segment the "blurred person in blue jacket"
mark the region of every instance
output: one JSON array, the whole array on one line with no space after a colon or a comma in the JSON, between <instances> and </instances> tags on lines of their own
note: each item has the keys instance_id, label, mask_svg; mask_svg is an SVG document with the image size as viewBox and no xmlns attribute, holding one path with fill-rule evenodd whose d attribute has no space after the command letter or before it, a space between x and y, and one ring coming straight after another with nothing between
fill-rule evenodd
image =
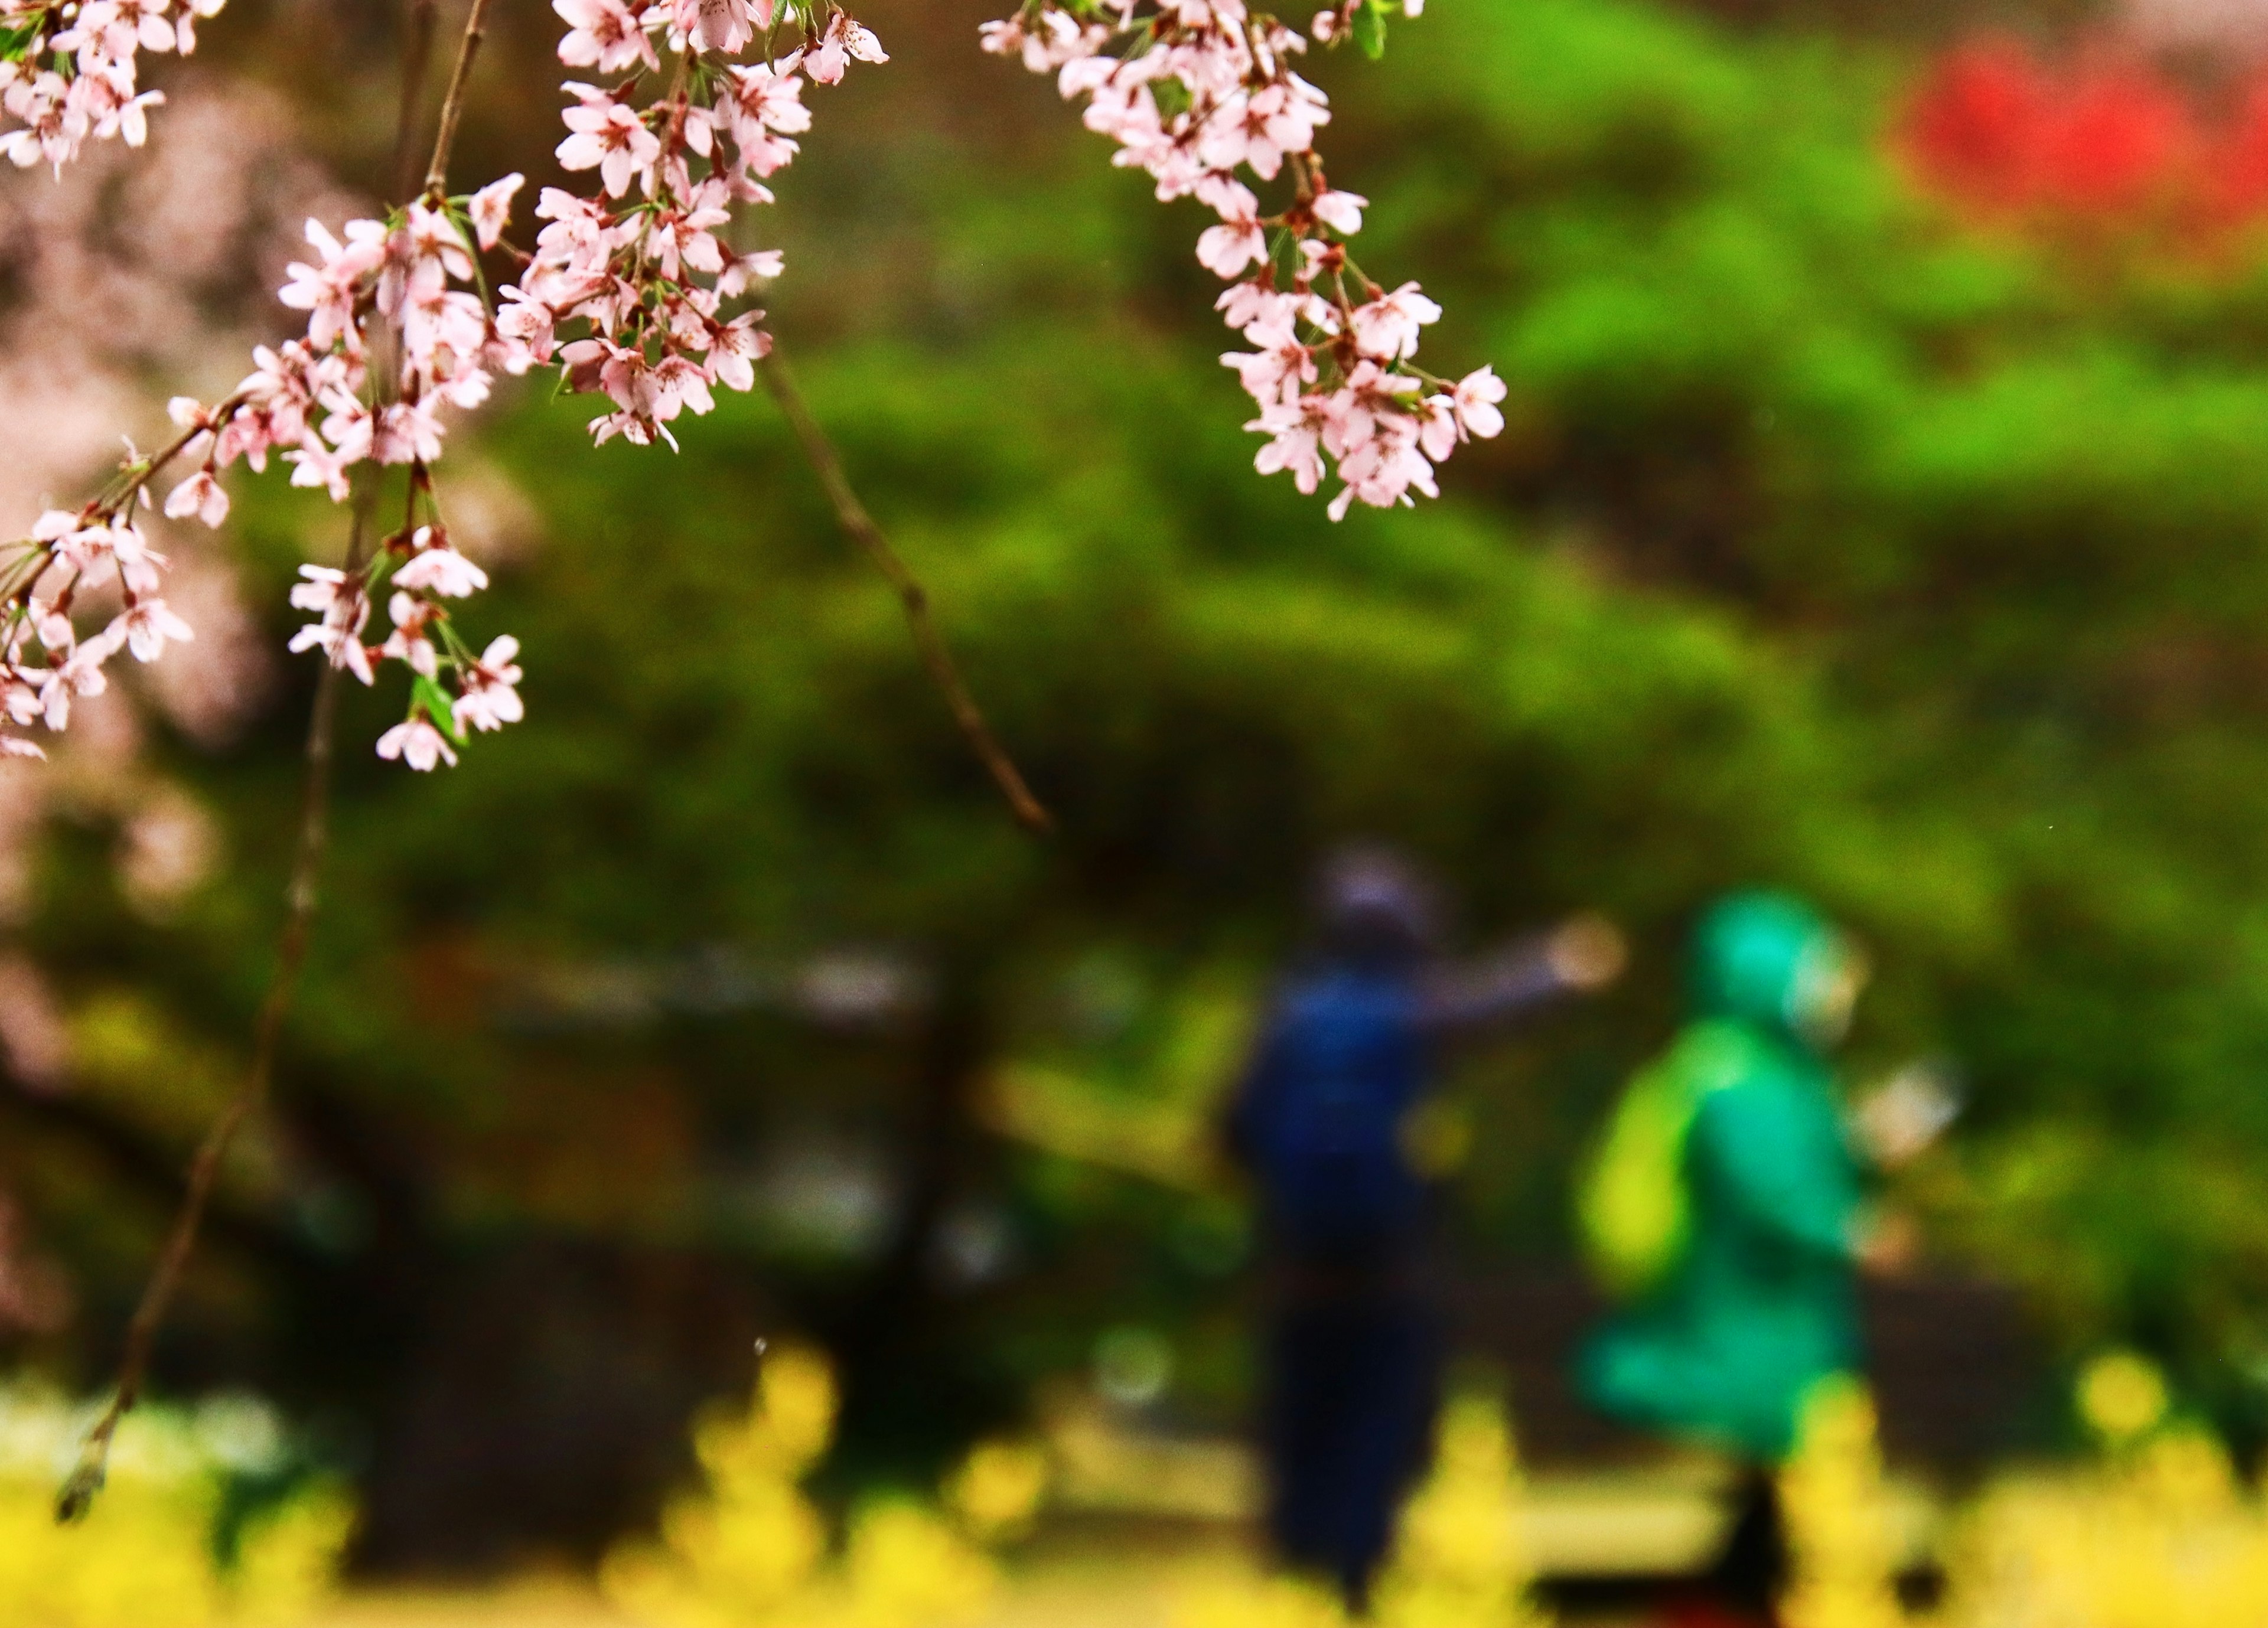
<instances>
[{"instance_id":1,"label":"blurred person in blue jacket","mask_svg":"<svg viewBox=\"0 0 2268 1628\"><path fill-rule=\"evenodd\" d=\"M1442 1042L1614 979L1625 959L1620 934L1598 917L1582 917L1471 965L1450 966L1439 954L1440 914L1432 888L1406 864L1388 851L1344 852L1326 866L1318 896L1319 934L1314 954L1280 987L1228 1117L1230 1149L1259 1189L1270 1310L1263 1352L1266 1392L1262 1436L1270 1483L1269 1531L1285 1562L1328 1576L1359 1615L1390 1543L1398 1504L1425 1464L1439 1398L1441 1345L1431 1265L1431 1192L1410 1151L1412 1116L1434 1086Z\"/></svg>"}]
</instances>

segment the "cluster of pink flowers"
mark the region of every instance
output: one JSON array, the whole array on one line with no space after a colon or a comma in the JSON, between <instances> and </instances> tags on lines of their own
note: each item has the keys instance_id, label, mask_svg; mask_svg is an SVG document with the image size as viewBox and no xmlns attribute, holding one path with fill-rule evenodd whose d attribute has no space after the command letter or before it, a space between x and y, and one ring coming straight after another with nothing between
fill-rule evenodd
<instances>
[{"instance_id":1,"label":"cluster of pink flowers","mask_svg":"<svg viewBox=\"0 0 2268 1628\"><path fill-rule=\"evenodd\" d=\"M0 704L9 722L21 728L39 723L54 732L67 726L74 697L99 694L107 688L105 664L122 649L144 663L157 659L169 641L190 639L192 630L167 606L159 591L165 557L151 549L134 518L149 461L136 458L129 464L122 493L77 512L48 511L37 520L30 537L11 546L0 564ZM26 737L0 733L0 756L44 756L42 748ZM99 630L82 638L76 613L91 603L109 610Z\"/></svg>"},{"instance_id":2,"label":"cluster of pink flowers","mask_svg":"<svg viewBox=\"0 0 2268 1628\"><path fill-rule=\"evenodd\" d=\"M217 14L224 0L0 0L0 105L18 123L0 137L0 149L18 167L45 162L57 168L77 156L85 140L118 137L138 148L146 138L148 108L164 101L162 92L138 90L137 60L140 51L190 53L195 48L195 21Z\"/></svg>"},{"instance_id":3,"label":"cluster of pink flowers","mask_svg":"<svg viewBox=\"0 0 2268 1628\"><path fill-rule=\"evenodd\" d=\"M526 348L502 335L480 291L475 254L496 247L523 179L515 173L462 198L421 198L385 220L351 220L341 239L311 220L306 232L316 259L288 266L282 303L309 314L306 336L254 352L255 370L217 407L178 397L169 409L182 434L173 451L198 466L167 497L166 513L219 525L229 507L218 475L239 459L261 470L273 451L292 468L292 482L344 501L357 465L407 466L409 518L372 561L351 572L305 566L291 603L321 615L292 639L293 651L320 647L334 665L371 685L378 660L400 659L414 674L408 719L380 740L379 752L423 770L447 760L468 727L494 728L520 717L515 640L497 639L479 657L455 634L444 602L486 586L486 574L450 546L436 508L429 468L443 453L446 408L472 409L488 398L494 371L524 372L531 361ZM390 634L374 645L364 638L378 582L391 571Z\"/></svg>"},{"instance_id":4,"label":"cluster of pink flowers","mask_svg":"<svg viewBox=\"0 0 2268 1628\"><path fill-rule=\"evenodd\" d=\"M374 679L373 662L390 659L403 662L413 674L410 714L379 737L377 754L423 771L458 761L452 743L461 744L470 730L496 730L523 717L516 637L498 636L477 655L457 634L445 601L466 597L489 586L486 573L452 547L438 520L394 534L368 568L356 572L303 564L291 603L321 618L301 628L291 642L292 651L321 648L333 662L369 685ZM364 632L380 578L388 579L391 630L381 645L366 645ZM454 682L454 695L442 685L445 672Z\"/></svg>"},{"instance_id":5,"label":"cluster of pink flowers","mask_svg":"<svg viewBox=\"0 0 2268 1628\"><path fill-rule=\"evenodd\" d=\"M454 631L449 604L486 586L486 574L450 544L430 475L446 440L446 411L481 405L496 376L557 363L571 388L608 396L594 438L674 443L670 421L711 409L716 387L747 390L770 343L746 296L783 269L778 252L736 253L720 235L739 204L762 203L811 122L805 86L840 83L850 61L886 62L880 42L834 0L553 0L566 26L558 57L604 83L569 82L562 167L596 174L590 195L546 188L532 252L504 239L519 175L455 197L438 185L385 218L350 221L342 238L310 221L311 261L291 264L280 298L308 317L304 336L254 352L255 369L225 401L171 403L180 436L154 457L130 453L109 492L77 512L53 511L0 556L0 705L16 727L64 728L73 697L101 691L105 662L122 648L145 662L191 631L160 595L163 564L134 522L154 477L179 459L195 466L166 497L166 514L219 526L230 506L220 476L239 460L260 470L275 453L303 485L345 500L359 468L405 468L408 512L371 559L345 571L307 566L291 600L317 617L291 640L369 684L387 659L411 674L409 713L377 748L417 770L454 761L468 735L520 718L517 641L499 637L477 653ZM1413 282L1387 291L1349 256L1368 201L1329 186L1314 144L1329 101L1290 65L1314 41L1379 48L1388 11L1417 16L1423 0L1341 0L1301 33L1236 0L1028 0L1016 17L984 26L983 48L1057 76L1064 97L1086 97L1086 124L1119 143L1118 163L1146 170L1161 201L1195 195L1220 217L1197 240L1198 260L1232 284L1217 306L1253 349L1224 357L1258 404L1262 472L1289 471L1303 493L1336 475L1331 516L1437 494L1433 468L1466 439L1500 432L1505 387L1486 367L1451 383L1415 365L1421 330L1441 314ZM223 0L0 0L0 101L23 125L0 136L15 163L64 162L90 135L141 144L151 93L135 85L139 49L186 51ZM491 302L480 270L482 254L509 255L520 269ZM0 755L39 755L31 739L0 733ZM367 623L382 589L391 625L374 643ZM107 618L83 638L77 611ZM1266 211L1255 186L1286 195Z\"/></svg>"},{"instance_id":6,"label":"cluster of pink flowers","mask_svg":"<svg viewBox=\"0 0 2268 1628\"><path fill-rule=\"evenodd\" d=\"M548 188L536 212L548 221L517 284L503 288L497 329L532 361L560 360L574 389L604 392L615 409L593 422L596 439L674 440L666 426L680 412L707 413L715 387L747 391L770 344L759 310L725 311L783 268L777 250L736 255L718 235L737 204L773 201L764 182L792 160L812 116L801 96L806 84L838 84L850 61L886 62L876 36L828 0L553 0L570 29L558 48L563 63L623 77L608 85L567 82L576 103L562 115L570 133L556 150L563 168L599 173L600 194L585 198ZM641 92L674 60L667 89L650 98ZM784 55L773 53L784 29L797 41ZM761 60L733 60L761 42ZM563 341L560 325L573 322L578 334Z\"/></svg>"},{"instance_id":7,"label":"cluster of pink flowers","mask_svg":"<svg viewBox=\"0 0 2268 1628\"><path fill-rule=\"evenodd\" d=\"M534 213L546 223L531 254L504 242L518 174L459 198L431 193L382 220L351 220L339 237L311 220L312 261L290 265L281 301L308 314L306 335L254 353L255 370L217 405L178 397L169 409L181 435L162 455L129 464L119 499L45 519L0 579L7 601L8 711L16 723L64 726L70 696L102 688L101 663L122 646L145 660L190 631L157 595L158 566L129 518L158 469L179 458L195 466L166 498L166 514L220 525L230 505L220 475L239 460L263 470L271 452L292 468L291 482L345 500L358 465L407 466L409 513L370 562L350 571L306 565L291 600L317 617L291 640L370 685L384 660L400 660L412 674L408 717L378 742L379 754L423 770L453 762L469 731L495 729L522 717L517 640L496 637L478 653L456 633L448 605L487 586L486 575L449 543L429 470L443 452L447 410L478 407L495 378L557 361L573 388L606 392L615 409L593 423L598 439L671 440L669 420L713 405L712 387L747 390L769 343L755 309L727 316L725 306L782 269L777 253L732 254L718 234L736 203L771 200L763 181L792 159L810 122L803 85L839 83L850 60L886 61L874 35L826 0L555 0L568 29L558 51L567 63L625 76L608 88L571 83L563 166L598 172L594 197L546 188ZM122 581L125 607L103 633L75 641L68 608L101 568ZM491 306L482 288L479 255L511 254L524 268ZM638 86L660 70L665 50L676 65L666 91L639 104ZM382 593L391 624L381 639L367 625ZM30 740L0 736L0 753L37 753ZM771 48L791 26L799 39L784 56ZM761 41L762 61L729 60ZM33 641L48 659L28 664Z\"/></svg>"},{"instance_id":8,"label":"cluster of pink flowers","mask_svg":"<svg viewBox=\"0 0 2268 1628\"><path fill-rule=\"evenodd\" d=\"M1087 97L1085 124L1120 144L1115 162L1147 171L1161 202L1192 195L1220 217L1198 239L1198 260L1232 284L1217 306L1254 350L1225 356L1261 410L1247 427L1270 438L1255 461L1263 473L1290 471L1303 494L1317 490L1330 464L1343 485L1329 512L1340 519L1354 501L1381 508L1437 494L1432 468L1466 439L1500 432L1505 386L1485 367L1453 384L1415 366L1420 331L1441 314L1413 282L1389 291L1363 275L1345 247L1360 228L1367 199L1329 186L1314 137L1330 115L1325 94L1291 69L1307 38L1236 0L1094 0L1079 12L1049 0L1031 0L1017 16L984 26L983 48L1056 76L1064 98ZM1326 44L1353 36L1357 14L1378 0L1353 0L1316 17L1310 32ZM1244 175L1290 192L1281 210L1269 214ZM1404 15L1418 15L1423 0L1401 0Z\"/></svg>"}]
</instances>

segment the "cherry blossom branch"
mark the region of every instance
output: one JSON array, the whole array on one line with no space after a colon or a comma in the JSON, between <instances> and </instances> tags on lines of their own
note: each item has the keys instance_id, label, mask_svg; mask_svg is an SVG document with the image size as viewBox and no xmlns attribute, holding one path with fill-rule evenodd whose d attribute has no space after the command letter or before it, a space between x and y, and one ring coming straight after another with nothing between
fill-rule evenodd
<instances>
[{"instance_id":1,"label":"cherry blossom branch","mask_svg":"<svg viewBox=\"0 0 2268 1628\"><path fill-rule=\"evenodd\" d=\"M126 499L137 494L192 446L202 432L196 426L181 429L171 441L144 458L126 465L127 484L117 495L90 508L90 513L100 513L106 518L113 517ZM215 410L220 413L232 412L241 401L241 397L230 397Z\"/></svg>"},{"instance_id":2,"label":"cherry blossom branch","mask_svg":"<svg viewBox=\"0 0 2268 1628\"><path fill-rule=\"evenodd\" d=\"M0 549L0 711L16 727L65 728L72 698L104 689L103 663L123 648L145 662L191 632L159 596L164 564L134 522L157 473L201 453L164 511L219 526L230 505L218 477L239 459L261 470L270 453L354 512L343 567L305 566L291 602L320 616L291 641L328 657L315 692L285 923L243 1083L195 1153L185 1197L129 1330L118 1385L57 1505L63 1519L83 1513L100 1484L112 1438L134 1404L232 1140L265 1097L313 930L328 822L339 674L373 682L374 663L395 659L414 674L405 718L379 739L378 754L429 770L468 738L520 718L516 640L497 637L476 657L446 604L486 586L486 574L451 546L430 476L453 410L481 406L496 377L559 363L568 388L608 397L593 438L674 445L670 423L765 376L845 529L898 594L925 667L1017 817L1036 831L1050 821L985 721L935 624L925 592L860 503L747 298L783 269L777 252L728 255L717 232L793 158L813 117L803 94L887 55L839 0L551 0L567 26L558 59L604 83L568 82L561 169L596 174L585 192L545 188L533 252L503 243L519 175L455 196L446 177L490 0L470 0L420 188L409 149L438 0L405 0L410 10L394 159L398 208L346 225L344 242L310 221L315 263L293 263L282 302L309 315L305 336L254 352L257 369L220 404L171 403L180 435L149 458L134 453L96 499L42 516L28 538ZM1291 65L1314 42L1381 50L1388 16L1417 17L1424 0L1337 0L1301 33L1241 0L1022 0L1014 16L984 27L983 46L1049 73L1165 201L1193 195L1219 217L1197 242L1198 260L1231 284L1217 306L1254 350L1224 357L1259 405L1260 471L1287 471L1307 493L1335 474L1331 515L1435 495L1434 468L1464 441L1500 432L1505 387L1484 367L1452 384L1414 364L1422 328L1441 314L1412 282L1388 291L1349 256L1367 201L1329 186L1314 142L1329 106ZM68 162L89 136L141 145L158 94L136 88L139 50L186 52L223 0L0 0L0 105L21 127L0 132L0 152L18 165ZM398 533L372 536L385 465L406 467L406 517ZM115 579L124 608L84 639L74 611ZM519 280L491 293L480 255L511 254ZM362 637L382 582L393 629L381 644ZM0 733L0 755L41 755L32 740ZM1291 194L1270 210L1254 188Z\"/></svg>"},{"instance_id":3,"label":"cherry blossom branch","mask_svg":"<svg viewBox=\"0 0 2268 1628\"><path fill-rule=\"evenodd\" d=\"M1020 770L1000 743L966 684L932 615L926 590L871 517L849 483L834 446L810 410L775 345L757 364L765 385L784 412L829 500L842 529L865 553L900 600L922 659L947 704L962 735L988 771L1019 821L1027 829L1041 834L1052 829L1053 818L1030 791Z\"/></svg>"},{"instance_id":4,"label":"cherry blossom branch","mask_svg":"<svg viewBox=\"0 0 2268 1628\"><path fill-rule=\"evenodd\" d=\"M1084 123L1120 144L1115 163L1147 171L1161 203L1192 195L1219 216L1196 245L1198 261L1232 284L1215 306L1254 350L1223 355L1261 411L1245 428L1270 437L1255 459L1260 473L1290 472L1301 493L1314 493L1329 473L1343 482L1328 511L1337 520L1355 501L1380 508L1438 495L1433 468L1464 442L1500 433L1506 386L1485 366L1452 385L1414 365L1421 330L1442 313L1413 281L1388 291L1353 265L1345 243L1361 230L1366 198L1329 188L1314 138L1331 116L1326 96L1292 69L1309 38L1242 0L1026 0L1015 15L983 26L982 48L1055 75L1065 99L1086 99ZM1373 57L1382 49L1388 15L1418 16L1424 0L1344 0L1315 17L1307 33L1326 47L1351 40ZM1292 195L1279 210L1266 213L1254 186L1269 187L1287 177Z\"/></svg>"},{"instance_id":5,"label":"cherry blossom branch","mask_svg":"<svg viewBox=\"0 0 2268 1628\"><path fill-rule=\"evenodd\" d=\"M182 1198L152 1271L129 1324L112 1396L84 1440L77 1464L56 1496L55 1518L68 1523L84 1517L106 1481L109 1453L118 1428L138 1402L161 1327L190 1260L227 1154L242 1127L268 1098L281 1038L312 939L328 838L336 712L344 664L332 660L320 668L308 724L297 838L274 969L256 1020L252 1060L237 1090L202 1138L191 1162ZM406 52L392 171L406 179L412 151L414 107L431 44L435 0L412 0L410 41ZM349 541L342 577L360 582L370 563L370 534L380 483L376 470L363 470L355 483ZM436 141L432 169L444 169L487 0L474 0ZM227 423L242 402L241 392L206 416L198 415L134 477L135 491L217 423ZM421 485L431 490L421 463L413 469L409 490L412 519Z\"/></svg>"},{"instance_id":6,"label":"cherry blossom branch","mask_svg":"<svg viewBox=\"0 0 2268 1628\"><path fill-rule=\"evenodd\" d=\"M65 726L74 696L99 694L107 687L103 666L122 647L144 662L156 659L168 641L191 638L192 630L168 608L158 591L165 557L151 549L133 518L151 481L196 442L202 431L186 426L173 440L151 455L132 453L101 493L77 512L49 510L36 521L30 536L0 551L0 714L20 726L42 719L51 731ZM83 590L106 584L114 577L121 587L124 608L100 632L82 641L72 619L73 601ZM167 513L197 512L213 525L226 512L227 497L208 478L193 478L168 498ZM44 757L42 748L20 736L0 735L0 756ZM24 659L33 639L45 652L45 665L34 668ZM223 405L232 412L240 397Z\"/></svg>"}]
</instances>

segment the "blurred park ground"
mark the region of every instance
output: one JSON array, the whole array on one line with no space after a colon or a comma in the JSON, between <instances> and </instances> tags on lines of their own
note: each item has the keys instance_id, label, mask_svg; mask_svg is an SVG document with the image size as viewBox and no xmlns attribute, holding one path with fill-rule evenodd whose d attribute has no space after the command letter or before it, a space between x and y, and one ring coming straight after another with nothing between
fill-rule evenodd
<instances>
[{"instance_id":1,"label":"blurred park ground","mask_svg":"<svg viewBox=\"0 0 2268 1628\"><path fill-rule=\"evenodd\" d=\"M2181 1425L2248 1477L2268 1446L2268 115L2249 8L1437 0L1375 65L1330 59L1332 180L1373 199L1366 258L1444 302L1427 357L1503 373L1509 430L1459 457L1438 505L1345 520L1255 473L1188 205L1160 210L1041 83L974 49L983 0L873 0L890 67L840 89L754 245L784 247L775 326L864 498L925 579L974 688L1060 827L1036 842L1007 820L768 401L733 396L665 453L586 446L579 412L531 389L484 416L449 485L464 544L498 579L479 615L524 641L528 721L431 779L347 755L321 924L269 1112L238 1154L156 1369L171 1403L261 1397L279 1445L228 1484L333 1489L359 1511L348 1562L373 1589L487 1587L526 1572L585 1580L690 1483L695 1414L749 1392L759 1338L824 1348L843 1400L809 1495L835 1515L897 1489L927 1496L981 1440L1045 1440L1074 1484L1082 1418L1124 1435L1135 1485L1211 1506L1079 1514L994 1621L1150 1622L1129 1580L1242 1552L1249 1212L1213 1150L1214 1119L1321 853L1351 836L1395 842L1452 882L1463 944L1594 908L1631 935L1632 973L1609 996L1464 1056L1422 1139L1447 1187L1464 1384L1509 1401L1532 1554L1592 1580L1672 1563L1693 1475L1580 1413L1563 1359L1597 1305L1573 1263L1570 1177L1625 1079L1671 1032L1692 914L1735 884L1800 890L1861 937L1875 969L1846 1057L1854 1083L1919 1068L1958 1088L1965 1116L1885 1195L1919 1221L1923 1257L1871 1308L1889 1473L1947 1509L2004 1468L2086 1451L2073 1379L2106 1350L2146 1352ZM240 1074L276 928L311 672L254 611L342 545L342 517L273 478L243 481L220 541L172 536L199 642L99 704L48 769L0 764L0 1365L16 1386L98 1392L201 1129ZM174 387L226 390L310 210L335 220L378 189L395 18L376 0L233 0L153 139L151 174L14 175L0 191L0 432L26 451L0 481L11 526L84 481ZM550 176L551 17L532 4L501 11L465 137L477 172ZM609 1622L587 1580L460 1620ZM325 1621L455 1623L446 1595L379 1594ZM222 163L167 145L202 118L239 132ZM138 186L151 206L122 234L93 200ZM350 695L344 738L374 738L386 703Z\"/></svg>"}]
</instances>

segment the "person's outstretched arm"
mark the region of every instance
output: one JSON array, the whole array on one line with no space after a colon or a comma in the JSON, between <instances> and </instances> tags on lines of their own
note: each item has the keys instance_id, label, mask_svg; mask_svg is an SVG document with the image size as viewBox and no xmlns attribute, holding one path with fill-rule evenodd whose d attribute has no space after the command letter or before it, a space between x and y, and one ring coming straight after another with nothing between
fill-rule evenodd
<instances>
[{"instance_id":1,"label":"person's outstretched arm","mask_svg":"<svg viewBox=\"0 0 2268 1628\"><path fill-rule=\"evenodd\" d=\"M1602 917L1587 914L1574 917L1550 932L1520 939L1479 961L1432 974L1421 991L1420 1022L1431 1034L1442 1035L1502 1021L1560 997L1602 988L1620 975L1628 956L1621 932Z\"/></svg>"}]
</instances>

